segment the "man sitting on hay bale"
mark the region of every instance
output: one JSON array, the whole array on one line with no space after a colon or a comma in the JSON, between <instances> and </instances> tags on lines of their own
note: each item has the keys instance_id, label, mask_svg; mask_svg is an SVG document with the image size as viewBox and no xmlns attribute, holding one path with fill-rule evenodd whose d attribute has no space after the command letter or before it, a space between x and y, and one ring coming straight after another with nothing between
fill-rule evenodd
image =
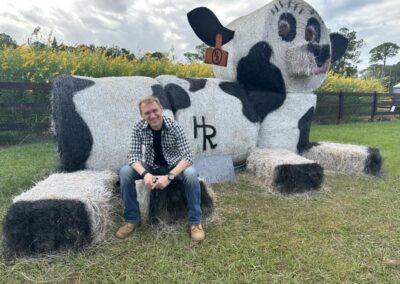
<instances>
[{"instance_id":1,"label":"man sitting on hay bale","mask_svg":"<svg viewBox=\"0 0 400 284\"><path fill-rule=\"evenodd\" d=\"M139 101L139 109L142 119L133 126L129 156L129 164L122 167L120 171L120 183L122 198L124 206L124 216L126 223L116 232L116 237L124 239L130 235L140 224L140 212L135 183L136 180L143 179L147 188L154 190L163 190L176 178L183 181L186 196L188 213L188 219L190 227L190 234L193 241L200 241L204 240L205 236L204 230L201 224L202 219L201 202L201 191L197 173L193 165L193 153L183 130L176 122L168 118L163 115L163 108L158 98L153 96L146 96ZM142 146L146 147L144 155L144 163L142 160Z\"/></svg>"}]
</instances>

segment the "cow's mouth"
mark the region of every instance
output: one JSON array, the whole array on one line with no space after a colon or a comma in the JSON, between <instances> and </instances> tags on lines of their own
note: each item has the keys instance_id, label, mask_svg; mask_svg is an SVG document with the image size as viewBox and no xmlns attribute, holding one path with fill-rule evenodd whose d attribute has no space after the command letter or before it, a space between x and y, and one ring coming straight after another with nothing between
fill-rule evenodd
<instances>
[{"instance_id":1,"label":"cow's mouth","mask_svg":"<svg viewBox=\"0 0 400 284\"><path fill-rule=\"evenodd\" d=\"M314 44L308 43L310 44L293 47L287 50L286 56L287 56L286 60L289 74L294 77L305 77L315 75L325 74L329 71L331 56L330 49L330 45L324 45Z\"/></svg>"},{"instance_id":2,"label":"cow's mouth","mask_svg":"<svg viewBox=\"0 0 400 284\"><path fill-rule=\"evenodd\" d=\"M318 66L318 65L317 63L317 68L315 69L313 74L317 75L319 74L323 74L327 73L330 67L330 60L327 60L322 66Z\"/></svg>"}]
</instances>

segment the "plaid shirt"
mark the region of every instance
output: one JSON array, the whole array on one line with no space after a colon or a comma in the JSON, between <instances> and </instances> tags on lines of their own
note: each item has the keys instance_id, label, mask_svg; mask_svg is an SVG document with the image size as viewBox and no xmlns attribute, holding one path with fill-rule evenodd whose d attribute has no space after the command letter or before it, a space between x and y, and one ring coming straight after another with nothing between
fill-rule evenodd
<instances>
[{"instance_id":1,"label":"plaid shirt","mask_svg":"<svg viewBox=\"0 0 400 284\"><path fill-rule=\"evenodd\" d=\"M171 168L175 167L181 160L186 160L191 166L193 163L193 155L191 147L189 144L182 127L173 120L164 116L163 117L163 124L161 134L161 141L163 153L168 166ZM153 134L148 123L144 120L141 120L135 124L132 129L130 149L128 157L130 166L137 161L142 161L142 146L146 147L145 148L144 162L148 165L156 169L158 166L154 164Z\"/></svg>"}]
</instances>

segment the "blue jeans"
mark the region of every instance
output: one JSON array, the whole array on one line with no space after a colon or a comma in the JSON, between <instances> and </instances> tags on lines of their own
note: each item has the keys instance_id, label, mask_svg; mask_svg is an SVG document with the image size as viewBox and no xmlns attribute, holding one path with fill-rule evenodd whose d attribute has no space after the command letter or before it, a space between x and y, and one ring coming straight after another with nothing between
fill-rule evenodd
<instances>
[{"instance_id":1,"label":"blue jeans","mask_svg":"<svg viewBox=\"0 0 400 284\"><path fill-rule=\"evenodd\" d=\"M131 166L125 165L120 170L120 181L121 195L124 206L124 217L126 222L131 223L138 223L140 220L140 215L139 204L137 200L137 195L135 181L138 180L143 179ZM200 205L201 203L201 190L197 172L193 166L189 166L178 176L174 178L182 181L184 185L187 200L188 218L189 224L201 224L202 220L202 213ZM147 164L142 163L145 169L153 175L164 175L168 174L169 170L166 166L155 169L150 168Z\"/></svg>"}]
</instances>

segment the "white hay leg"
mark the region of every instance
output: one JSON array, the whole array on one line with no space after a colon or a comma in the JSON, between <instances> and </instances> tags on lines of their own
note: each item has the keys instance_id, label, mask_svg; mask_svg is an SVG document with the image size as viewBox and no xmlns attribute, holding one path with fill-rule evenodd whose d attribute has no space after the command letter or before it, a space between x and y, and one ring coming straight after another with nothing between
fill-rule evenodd
<instances>
[{"instance_id":1,"label":"white hay leg","mask_svg":"<svg viewBox=\"0 0 400 284\"><path fill-rule=\"evenodd\" d=\"M247 167L250 172L254 174L261 183L267 187L271 187L278 191L286 193L307 191L319 189L323 179L323 168L318 164L310 160L304 158L294 153L284 149L260 149L258 148L252 151L247 161Z\"/></svg>"},{"instance_id":2,"label":"white hay leg","mask_svg":"<svg viewBox=\"0 0 400 284\"><path fill-rule=\"evenodd\" d=\"M139 204L139 208L141 217L141 221L145 223L149 221L149 215L150 197L151 191L147 188L146 187L143 180L137 180L136 183L137 199Z\"/></svg>"},{"instance_id":3,"label":"white hay leg","mask_svg":"<svg viewBox=\"0 0 400 284\"><path fill-rule=\"evenodd\" d=\"M36 184L34 187L14 198L13 203L9 209L4 222L4 241L7 252L13 255L25 255L35 253L44 253L72 249L82 249L89 245L105 240L106 233L111 224L112 199L113 189L119 177L114 172L108 171L99 172L91 171L81 171L79 172L54 174Z\"/></svg>"},{"instance_id":4,"label":"white hay leg","mask_svg":"<svg viewBox=\"0 0 400 284\"><path fill-rule=\"evenodd\" d=\"M187 209L185 205L186 199L184 191L184 185L180 182L174 182L169 185L173 188L168 188L162 191L155 190L153 192L145 187L143 180L138 180L136 183L137 198L142 222L148 223L157 221L163 223L171 224L179 220L186 220L187 216ZM201 205L203 213L203 218L211 216L214 210L215 200L215 195L211 187L206 184L204 180L200 179L201 195ZM166 208L166 204L174 204L174 209ZM154 204L150 204L152 192L155 195L153 200ZM151 208L153 208L153 212L151 212ZM149 215L154 214L154 217ZM149 220L151 216L152 220Z\"/></svg>"},{"instance_id":5,"label":"white hay leg","mask_svg":"<svg viewBox=\"0 0 400 284\"><path fill-rule=\"evenodd\" d=\"M302 153L303 157L313 160L319 163L327 170L347 174L366 175L364 174L373 175L379 175L382 164L382 158L378 149L364 146L326 142L320 142L308 150Z\"/></svg>"}]
</instances>

